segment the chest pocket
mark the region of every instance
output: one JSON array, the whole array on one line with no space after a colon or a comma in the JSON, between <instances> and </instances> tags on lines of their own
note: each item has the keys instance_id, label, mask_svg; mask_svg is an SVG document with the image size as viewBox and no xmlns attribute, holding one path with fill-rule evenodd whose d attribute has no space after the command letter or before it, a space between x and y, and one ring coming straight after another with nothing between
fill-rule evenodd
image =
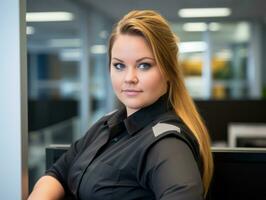
<instances>
[{"instance_id":1,"label":"chest pocket","mask_svg":"<svg viewBox=\"0 0 266 200\"><path fill-rule=\"evenodd\" d=\"M113 198L114 189L119 179L120 174L120 170L115 168L108 164L103 162L98 161L87 168L86 172L84 174L80 184L79 193L79 198L82 200L88 199L99 200L109 200L113 199L112 196Z\"/></svg>"}]
</instances>

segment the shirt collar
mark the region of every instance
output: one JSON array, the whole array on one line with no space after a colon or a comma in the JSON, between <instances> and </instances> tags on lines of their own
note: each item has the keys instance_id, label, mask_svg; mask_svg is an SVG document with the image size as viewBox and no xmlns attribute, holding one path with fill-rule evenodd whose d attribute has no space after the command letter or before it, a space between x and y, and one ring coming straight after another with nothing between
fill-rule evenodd
<instances>
[{"instance_id":1,"label":"shirt collar","mask_svg":"<svg viewBox=\"0 0 266 200\"><path fill-rule=\"evenodd\" d=\"M169 101L168 100L168 95L166 94L162 96L154 103L137 111L128 117L126 115L126 108L124 107L116 112L108 121L107 123L110 129L111 129L111 133L112 135L126 128L127 132L131 135L132 135L140 130L155 119L161 114L166 112L172 108Z\"/></svg>"}]
</instances>

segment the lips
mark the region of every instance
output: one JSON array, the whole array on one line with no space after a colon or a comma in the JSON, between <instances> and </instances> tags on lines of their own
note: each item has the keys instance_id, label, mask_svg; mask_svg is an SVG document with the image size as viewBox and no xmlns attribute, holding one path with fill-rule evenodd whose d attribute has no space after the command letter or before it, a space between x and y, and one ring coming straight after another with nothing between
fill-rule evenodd
<instances>
[{"instance_id":1,"label":"lips","mask_svg":"<svg viewBox=\"0 0 266 200\"><path fill-rule=\"evenodd\" d=\"M121 91L128 96L136 96L142 92L141 90L127 89Z\"/></svg>"}]
</instances>

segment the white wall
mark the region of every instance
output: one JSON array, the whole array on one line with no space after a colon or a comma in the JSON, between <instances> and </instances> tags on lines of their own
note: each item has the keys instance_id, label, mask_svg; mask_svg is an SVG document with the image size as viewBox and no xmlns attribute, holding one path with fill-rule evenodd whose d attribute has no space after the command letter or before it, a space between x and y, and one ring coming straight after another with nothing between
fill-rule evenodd
<instances>
[{"instance_id":1,"label":"white wall","mask_svg":"<svg viewBox=\"0 0 266 200\"><path fill-rule=\"evenodd\" d=\"M25 11L25 0L2 0L0 3L0 25L1 29L0 34L0 102L0 182L0 198L3 199L13 200L26 199L28 185L27 168L27 86L26 45Z\"/></svg>"}]
</instances>

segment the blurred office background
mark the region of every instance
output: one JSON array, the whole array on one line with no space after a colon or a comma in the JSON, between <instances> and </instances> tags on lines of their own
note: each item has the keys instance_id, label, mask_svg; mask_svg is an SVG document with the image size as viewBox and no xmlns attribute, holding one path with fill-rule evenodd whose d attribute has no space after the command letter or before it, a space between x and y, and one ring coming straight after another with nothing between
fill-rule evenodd
<instances>
[{"instance_id":1,"label":"blurred office background","mask_svg":"<svg viewBox=\"0 0 266 200\"><path fill-rule=\"evenodd\" d=\"M194 99L208 126L214 146L237 146L236 137L243 132L248 140L241 139L240 143L245 144L253 140L252 145L265 146L266 102L266 0L237 0L229 1L207 0L203 1L189 0L142 1L118 0L99 0L27 0L27 26L28 90L29 126L29 162L30 190L38 178L45 172L45 147L57 144L63 145L68 144L85 134L90 125L106 113L111 111L118 106L109 81L107 51L108 37L115 22L130 10L135 9L153 9L158 11L167 18L180 40L179 46L180 52L180 66L184 71L187 88ZM224 8L213 12L205 11L196 16L197 11L183 10L189 8Z\"/></svg>"}]
</instances>

